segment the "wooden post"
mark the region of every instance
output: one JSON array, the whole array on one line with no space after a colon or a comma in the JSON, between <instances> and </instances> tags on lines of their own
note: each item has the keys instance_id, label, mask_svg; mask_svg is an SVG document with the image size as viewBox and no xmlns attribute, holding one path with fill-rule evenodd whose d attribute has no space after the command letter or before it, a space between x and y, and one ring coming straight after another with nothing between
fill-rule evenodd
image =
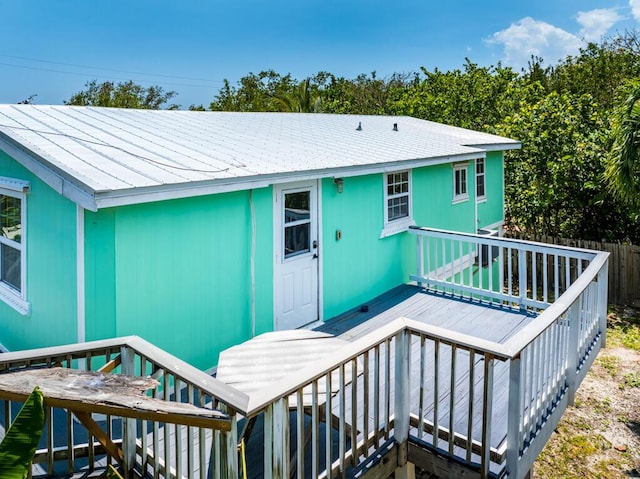
<instances>
[{"instance_id":1,"label":"wooden post","mask_svg":"<svg viewBox=\"0 0 640 479\"><path fill-rule=\"evenodd\" d=\"M284 479L289 478L289 416L288 411L287 398L281 398L276 401L265 408L264 417L264 475L265 479Z\"/></svg>"},{"instance_id":2,"label":"wooden post","mask_svg":"<svg viewBox=\"0 0 640 479\"><path fill-rule=\"evenodd\" d=\"M405 328L395 336L395 380L394 403L394 438L398 449L397 464L397 468L395 474L395 479L413 479L415 476L415 470L408 462L408 442L410 422L410 381L409 360L410 342L411 336L407 330Z\"/></svg>"},{"instance_id":3,"label":"wooden post","mask_svg":"<svg viewBox=\"0 0 640 479\"><path fill-rule=\"evenodd\" d=\"M520 399L521 395L523 378L521 376L521 358L519 356L510 360L509 391L507 425L507 459L506 469L510 478L519 479L520 434L521 410L521 403Z\"/></svg>"},{"instance_id":4,"label":"wooden post","mask_svg":"<svg viewBox=\"0 0 640 479\"><path fill-rule=\"evenodd\" d=\"M221 471L226 471L227 477L231 478L235 478L239 477L238 453L238 440L236 418L237 417L236 412L227 407L226 405L220 404L220 410L228 414L231 420L231 430L227 432L221 431L220 448Z\"/></svg>"},{"instance_id":5,"label":"wooden post","mask_svg":"<svg viewBox=\"0 0 640 479\"><path fill-rule=\"evenodd\" d=\"M569 337L568 349L567 368L568 400L569 405L574 405L575 397L577 386L578 347L580 332L580 298L579 296L568 309Z\"/></svg>"},{"instance_id":6,"label":"wooden post","mask_svg":"<svg viewBox=\"0 0 640 479\"><path fill-rule=\"evenodd\" d=\"M607 313L608 301L607 302L608 286L608 259L597 274L597 310L601 339L601 348L606 347Z\"/></svg>"},{"instance_id":7,"label":"wooden post","mask_svg":"<svg viewBox=\"0 0 640 479\"><path fill-rule=\"evenodd\" d=\"M123 428L122 453L123 453L123 470L125 478L133 477L132 473L135 465L136 455L136 420L132 418L122 418ZM127 346L122 346L120 355L121 359L121 367L122 373L126 375L135 376L135 352Z\"/></svg>"}]
</instances>

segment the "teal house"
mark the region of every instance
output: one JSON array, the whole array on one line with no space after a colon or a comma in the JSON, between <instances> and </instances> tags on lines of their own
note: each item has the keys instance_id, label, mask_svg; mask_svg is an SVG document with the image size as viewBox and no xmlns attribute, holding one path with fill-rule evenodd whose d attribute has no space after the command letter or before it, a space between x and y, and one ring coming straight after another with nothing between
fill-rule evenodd
<instances>
[{"instance_id":1,"label":"teal house","mask_svg":"<svg viewBox=\"0 0 640 479\"><path fill-rule=\"evenodd\" d=\"M306 114L129 110L63 106L0 105L0 344L11 351L136 334L203 370L215 365L220 351L266 331L297 328L338 315L408 281L415 264L415 241L406 233L411 224L465 232L499 231L503 223L503 152L521 145L510 139L406 117Z\"/></svg>"}]
</instances>

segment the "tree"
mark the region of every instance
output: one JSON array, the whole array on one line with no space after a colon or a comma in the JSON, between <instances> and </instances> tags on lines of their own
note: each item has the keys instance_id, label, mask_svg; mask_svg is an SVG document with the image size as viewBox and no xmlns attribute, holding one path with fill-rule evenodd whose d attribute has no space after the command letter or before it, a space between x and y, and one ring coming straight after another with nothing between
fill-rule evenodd
<instances>
[{"instance_id":1,"label":"tree","mask_svg":"<svg viewBox=\"0 0 640 479\"><path fill-rule=\"evenodd\" d=\"M96 79L85 83L85 89L73 95L65 104L69 105L92 106L126 108L149 109L159 109L163 107L173 98L178 94L174 91L165 91L161 86L156 86L144 87L129 81L116 84L109 82L98 83ZM166 109L177 109L179 105L171 104Z\"/></svg>"},{"instance_id":2,"label":"tree","mask_svg":"<svg viewBox=\"0 0 640 479\"><path fill-rule=\"evenodd\" d=\"M282 94L277 94L272 97L273 102L280 111L287 112L296 112L317 113L322 111L322 98L317 90L313 91L310 85L310 79L308 78L301 82L290 92Z\"/></svg>"},{"instance_id":3,"label":"tree","mask_svg":"<svg viewBox=\"0 0 640 479\"><path fill-rule=\"evenodd\" d=\"M251 73L243 77L237 82L237 86L232 86L226 78L224 84L210 105L210 110L219 111L278 111L273 101L273 97L288 95L298 83L288 74L283 76L272 70L266 70L257 74Z\"/></svg>"},{"instance_id":4,"label":"tree","mask_svg":"<svg viewBox=\"0 0 640 479\"><path fill-rule=\"evenodd\" d=\"M640 81L631 81L622 89L622 100L617 107L614 113L613 124L613 133L614 143L608 156L605 177L610 189L618 198L634 210L636 214L640 214Z\"/></svg>"},{"instance_id":5,"label":"tree","mask_svg":"<svg viewBox=\"0 0 640 479\"><path fill-rule=\"evenodd\" d=\"M552 92L534 104L526 104L515 114L506 118L497 129L499 133L522 141L522 150L511 153L505 162L506 227L541 234L591 240L613 240L634 236L636 231L626 209L609 194L603 181L604 161L609 143L608 124L607 119L591 96L563 94Z\"/></svg>"},{"instance_id":6,"label":"tree","mask_svg":"<svg viewBox=\"0 0 640 479\"><path fill-rule=\"evenodd\" d=\"M505 102L504 98L507 93L513 94L515 90L511 89L511 85L523 83L511 68L499 66L481 67L467 59L463 70L458 69L446 72L436 69L432 71L422 68L423 78L408 86L395 105L396 112L420 118L452 125L479 130L486 130L497 123L509 113L504 111Z\"/></svg>"}]
</instances>

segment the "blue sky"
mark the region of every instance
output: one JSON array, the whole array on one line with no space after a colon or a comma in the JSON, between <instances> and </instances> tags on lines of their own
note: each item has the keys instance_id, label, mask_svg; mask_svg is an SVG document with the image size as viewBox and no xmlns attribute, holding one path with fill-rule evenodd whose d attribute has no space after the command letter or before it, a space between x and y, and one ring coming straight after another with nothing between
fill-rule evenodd
<instances>
[{"instance_id":1,"label":"blue sky","mask_svg":"<svg viewBox=\"0 0 640 479\"><path fill-rule=\"evenodd\" d=\"M131 79L145 86L156 84L179 93L175 100L185 108L191 104L209 104L226 78L233 83L248 73L270 68L300 79L322 70L350 78L374 71L384 77L396 72L417 71L421 66L445 70L462 67L465 57L483 66L501 63L520 69L532 53L542 56L548 65L569 54L575 54L585 41L597 41L604 35L640 27L640 0L470 1L395 0L250 1L176 0L111 0L104 2L81 0L0 0L0 103L15 103L35 94L37 104L60 104L92 79L119 81Z\"/></svg>"}]
</instances>

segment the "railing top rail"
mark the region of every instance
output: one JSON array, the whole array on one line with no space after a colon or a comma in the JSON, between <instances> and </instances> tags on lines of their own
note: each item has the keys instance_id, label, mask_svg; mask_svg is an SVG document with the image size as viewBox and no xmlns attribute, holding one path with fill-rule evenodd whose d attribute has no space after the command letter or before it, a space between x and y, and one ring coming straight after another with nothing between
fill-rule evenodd
<instances>
[{"instance_id":1,"label":"railing top rail","mask_svg":"<svg viewBox=\"0 0 640 479\"><path fill-rule=\"evenodd\" d=\"M25 362L34 363L43 362L55 357L68 356L81 359L88 353L99 353L106 350L125 347L143 355L160 367L197 387L203 392L217 399L227 405L237 410L245 410L249 399L246 394L212 377L198 369L137 336L123 337L66 345L19 351L0 354L0 369L7 368L13 363L21 363Z\"/></svg>"},{"instance_id":2,"label":"railing top rail","mask_svg":"<svg viewBox=\"0 0 640 479\"><path fill-rule=\"evenodd\" d=\"M202 391L239 411L243 411L247 408L249 397L243 392L211 376L139 337L135 336L130 339L127 345L133 350L150 358L159 366L182 379L195 385Z\"/></svg>"},{"instance_id":3,"label":"railing top rail","mask_svg":"<svg viewBox=\"0 0 640 479\"><path fill-rule=\"evenodd\" d=\"M449 344L455 344L460 347L492 355L498 359L505 360L510 358L509 352L503 345L472 336L416 321L400 317L334 352L330 356L318 361L311 365L274 383L268 387L251 394L248 410L244 411L248 416L254 415L279 398L286 397L315 380L319 379L334 370L341 364L345 364L405 330L415 334L424 334L431 339L440 340Z\"/></svg>"},{"instance_id":4,"label":"railing top rail","mask_svg":"<svg viewBox=\"0 0 640 479\"><path fill-rule=\"evenodd\" d=\"M410 226L409 231L411 234L429 236L440 238L455 238L464 239L470 242L485 244L500 244L505 246L528 251L560 251L566 256L580 259L591 260L597 255L601 253L600 251L586 249L582 248L578 249L574 247L509 238L481 235L430 228L415 226Z\"/></svg>"},{"instance_id":5,"label":"railing top rail","mask_svg":"<svg viewBox=\"0 0 640 479\"><path fill-rule=\"evenodd\" d=\"M607 262L609 256L609 252L597 252L596 256L582 273L564 293L537 317L535 321L531 322L524 327L505 343L505 346L513 358L515 357L538 337L572 306L579 298L581 293L586 290L589 285L598 275Z\"/></svg>"},{"instance_id":6,"label":"railing top rail","mask_svg":"<svg viewBox=\"0 0 640 479\"><path fill-rule=\"evenodd\" d=\"M35 363L39 361L44 361L52 357L69 356L67 355L76 356L84 355L87 353L116 348L126 345L134 336L121 337L73 344L48 347L4 353L0 354L0 368L12 363L29 362Z\"/></svg>"}]
</instances>

